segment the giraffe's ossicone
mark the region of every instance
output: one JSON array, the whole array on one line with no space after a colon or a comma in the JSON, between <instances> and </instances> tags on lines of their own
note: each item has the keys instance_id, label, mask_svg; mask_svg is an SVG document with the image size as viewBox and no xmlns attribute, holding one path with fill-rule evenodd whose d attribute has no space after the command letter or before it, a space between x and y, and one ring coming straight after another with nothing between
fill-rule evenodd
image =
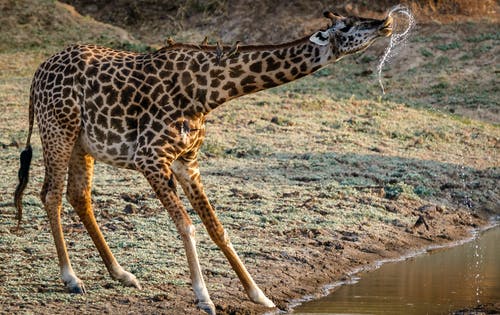
<instances>
[{"instance_id":1,"label":"giraffe's ossicone","mask_svg":"<svg viewBox=\"0 0 500 315\"><path fill-rule=\"evenodd\" d=\"M54 55L40 65L32 80L29 109L29 133L25 149L21 154L21 164L15 198L20 223L22 215L22 195L27 184L32 152L30 141L35 117L39 128L45 168L45 177L40 196L48 215L58 255L61 277L69 291L73 293L85 293L85 287L72 268L64 240L60 219L64 181L67 175L67 198L83 222L98 250L111 276L126 285L141 288L136 277L122 268L112 254L95 220L91 203L91 187L94 160L142 172L174 221L183 241L198 307L210 314L216 313L204 282L195 246L195 231L191 220L176 192L176 184L180 184L196 212L200 217L210 236L227 258L251 300L269 307L275 306L258 287L238 257L203 189L198 167L197 156L205 134L205 117L215 108L233 98L283 84L307 75L345 56L365 49L377 38L388 36L392 33L392 18L381 20L352 17L343 17L327 11L324 15L332 21L331 25L310 35L288 43L276 45L246 46L236 43L229 48L219 44L215 46L172 43L153 53L143 54L121 51L90 45L74 45Z\"/></svg>"}]
</instances>

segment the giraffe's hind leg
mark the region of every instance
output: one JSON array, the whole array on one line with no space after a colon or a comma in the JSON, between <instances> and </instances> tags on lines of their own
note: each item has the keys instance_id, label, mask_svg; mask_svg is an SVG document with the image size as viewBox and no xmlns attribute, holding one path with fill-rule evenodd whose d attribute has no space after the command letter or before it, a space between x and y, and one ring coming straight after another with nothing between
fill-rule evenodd
<instances>
[{"instance_id":1,"label":"giraffe's hind leg","mask_svg":"<svg viewBox=\"0 0 500 315\"><path fill-rule=\"evenodd\" d=\"M118 280L127 286L132 286L140 289L141 287L135 276L129 272L125 271L115 259L100 230L95 218L91 203L91 188L93 173L94 159L82 150L81 146L77 143L73 150L69 164L67 192L67 198L79 216L98 250L100 255L104 262L108 271L113 279Z\"/></svg>"},{"instance_id":2,"label":"giraffe's hind leg","mask_svg":"<svg viewBox=\"0 0 500 315\"><path fill-rule=\"evenodd\" d=\"M76 275L73 270L68 254L64 238L61 222L62 195L64 186L64 181L73 144L73 141L65 138L62 133L56 135L51 139L59 139L59 141L49 141L42 136L42 141L44 154L45 172L44 182L41 193L41 199L47 213L58 256L61 278L70 293L85 293L85 288L82 281ZM64 139L69 141L60 141ZM57 133L56 129L53 133Z\"/></svg>"}]
</instances>

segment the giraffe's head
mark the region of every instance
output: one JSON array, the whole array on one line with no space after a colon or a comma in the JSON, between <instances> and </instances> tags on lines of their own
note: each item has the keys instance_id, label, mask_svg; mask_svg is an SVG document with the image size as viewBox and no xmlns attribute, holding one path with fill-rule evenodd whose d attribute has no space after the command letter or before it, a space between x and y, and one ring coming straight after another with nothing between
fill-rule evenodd
<instances>
[{"instance_id":1,"label":"giraffe's head","mask_svg":"<svg viewBox=\"0 0 500 315\"><path fill-rule=\"evenodd\" d=\"M392 32L393 19L389 15L386 19L380 20L368 18L354 17L355 16L344 17L328 11L323 14L332 21L332 25L325 30L316 32L310 37L310 41L318 45L323 46L330 45L331 51L336 60L346 55L362 51L371 45L378 38L390 36Z\"/></svg>"}]
</instances>

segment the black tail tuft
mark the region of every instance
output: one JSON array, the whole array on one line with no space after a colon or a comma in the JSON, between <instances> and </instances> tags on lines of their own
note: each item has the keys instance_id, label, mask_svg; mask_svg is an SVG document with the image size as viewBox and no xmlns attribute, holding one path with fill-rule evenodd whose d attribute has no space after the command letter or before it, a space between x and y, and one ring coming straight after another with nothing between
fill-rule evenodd
<instances>
[{"instance_id":1,"label":"black tail tuft","mask_svg":"<svg viewBox=\"0 0 500 315\"><path fill-rule=\"evenodd\" d=\"M14 195L14 202L17 209L17 214L16 218L18 221L18 226L19 228L22 218L22 199L23 193L27 185L29 178L29 172L32 156L32 149L29 144L20 154L20 167L18 173L19 183L16 188Z\"/></svg>"}]
</instances>

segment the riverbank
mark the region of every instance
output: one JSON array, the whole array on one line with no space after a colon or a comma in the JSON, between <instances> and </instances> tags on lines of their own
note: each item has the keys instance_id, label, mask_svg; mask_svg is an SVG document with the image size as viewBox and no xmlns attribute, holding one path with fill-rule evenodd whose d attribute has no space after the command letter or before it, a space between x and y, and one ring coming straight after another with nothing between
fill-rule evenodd
<instances>
[{"instance_id":1,"label":"riverbank","mask_svg":"<svg viewBox=\"0 0 500 315\"><path fill-rule=\"evenodd\" d=\"M496 314L500 313L500 303L489 303L485 304L481 304L473 308L469 308L458 310L453 312L453 315L473 315L492 314Z\"/></svg>"},{"instance_id":2,"label":"riverbank","mask_svg":"<svg viewBox=\"0 0 500 315\"><path fill-rule=\"evenodd\" d=\"M477 228L471 228L471 225L467 224L457 229L456 225L452 224L447 226L449 220L445 219L440 224L442 231L446 231L450 237L445 241L442 235L433 235L430 233L424 236L422 232L417 229L410 229L405 231L406 235L393 230L393 238L401 242L390 249L380 250L376 252L372 249L378 246L383 246L387 242L391 243L389 239L385 239L379 244L374 240L381 235L375 234L363 241L345 246L343 248L349 252L349 256L344 263L324 257L319 258L327 260L316 263L321 266L323 264L323 268L313 269L306 277L302 277L298 282L302 288L307 288L303 295L298 298L286 299L288 303L281 310L287 313L291 311L301 304L305 302L319 298L329 294L355 278L358 273L368 271L378 267L382 264L407 259L424 253L429 250L435 250L443 248L456 246L472 240L476 231L492 227L490 222L479 219L472 224L485 224ZM328 278L330 275L333 282L321 283L321 279ZM326 266L336 266L336 268L330 268L328 272ZM449 230L451 225L454 225L453 231ZM343 271L339 275L338 271L339 269ZM307 279L311 279L308 283Z\"/></svg>"},{"instance_id":3,"label":"riverbank","mask_svg":"<svg viewBox=\"0 0 500 315\"><path fill-rule=\"evenodd\" d=\"M10 259L7 265L16 267L12 269L1 268L6 286L3 287L1 309L3 313L43 310L45 314L61 314L71 312L90 314L96 311L115 314L130 314L145 313L168 314L176 313L202 314L195 309L180 241L174 238L168 241L163 239L165 235L150 236L156 231L128 233L129 243L122 238L126 225L135 226L146 217L138 220L117 216L100 220L118 258L137 275L143 286L143 292L124 288L109 278L88 241L81 226L76 222L65 225L74 261L90 292L84 296L68 295L57 278L57 272L48 231L43 229L39 237L32 235L30 223L24 224L23 232L9 234L3 241L17 239L17 244L11 244L12 251L2 245L2 250ZM429 230L424 225L418 226L395 224L387 225L367 220L344 230L296 228L285 231L274 229L262 231L255 227L240 223L237 229L232 223L228 230L245 263L259 285L276 304L281 311L289 312L298 299L315 298L325 293L321 290L325 285L350 279L352 272L369 267L379 260L396 259L403 255L439 244L445 245L470 237L470 229L486 224L486 220L465 211L430 209L425 215ZM220 314L257 314L271 311L248 301L237 279L217 250L212 246L204 233L200 231L198 238L200 242L200 254L209 290ZM398 213L415 221L418 217L410 210L418 203L406 208L400 208ZM163 221L165 216L157 214L146 218L159 221L159 225L173 230L172 225ZM152 250L144 241L155 242L160 252ZM24 257L23 266L14 262L15 257ZM47 247L48 253L41 253L40 246ZM132 259L123 256L126 252ZM54 264L46 264L47 259Z\"/></svg>"}]
</instances>

